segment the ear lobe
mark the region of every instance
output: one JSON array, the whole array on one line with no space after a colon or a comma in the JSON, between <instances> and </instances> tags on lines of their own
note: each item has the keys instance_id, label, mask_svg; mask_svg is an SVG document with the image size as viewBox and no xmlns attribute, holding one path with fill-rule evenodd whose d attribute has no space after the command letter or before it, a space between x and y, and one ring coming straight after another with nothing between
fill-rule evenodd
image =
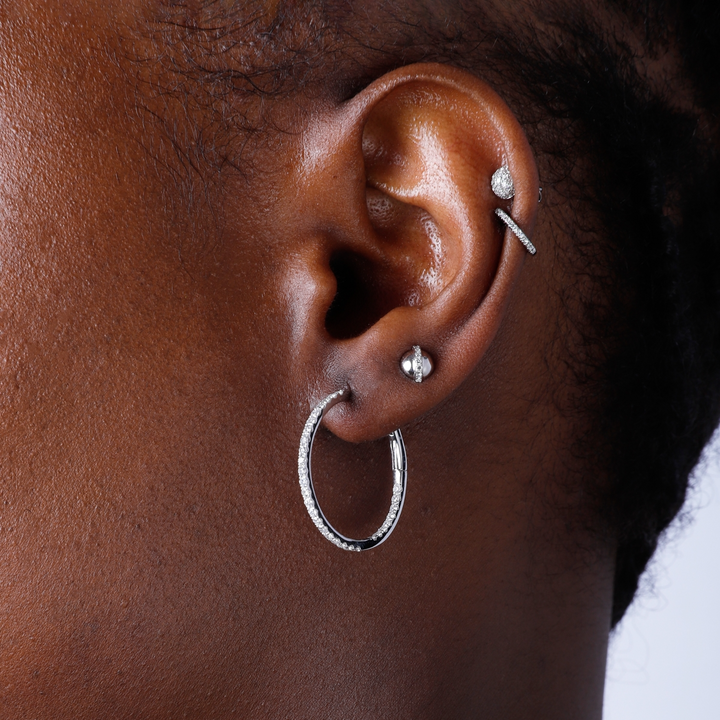
<instances>
[{"instance_id":1,"label":"ear lobe","mask_svg":"<svg viewBox=\"0 0 720 720\"><path fill-rule=\"evenodd\" d=\"M489 346L503 320L506 304L526 255L524 247L499 221L494 209L503 208L527 234L531 234L537 210L538 184L536 164L522 128L501 98L484 82L465 72L445 66L428 64L401 68L376 81L323 124L323 130L307 133L304 157L310 159L301 170L312 227L323 227L322 239L327 259L322 272L334 274L337 290L331 305L322 307L328 296L318 297L314 325L305 329L303 354L312 358L314 367L324 369L312 382L329 394L345 383L353 390L350 400L334 407L324 419L328 429L347 441L374 439L410 421L443 400L468 376ZM411 382L400 369L401 358L416 344L435 362L435 373L422 383ZM516 188L512 203L495 197L489 183L494 171L507 164ZM327 277L314 280L327 287Z\"/></svg>"}]
</instances>

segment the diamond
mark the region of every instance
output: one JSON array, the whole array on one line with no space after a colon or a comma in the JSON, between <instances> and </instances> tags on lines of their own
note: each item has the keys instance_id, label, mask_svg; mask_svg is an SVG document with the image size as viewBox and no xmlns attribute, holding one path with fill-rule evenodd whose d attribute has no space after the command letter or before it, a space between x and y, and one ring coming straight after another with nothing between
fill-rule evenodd
<instances>
[{"instance_id":1,"label":"diamond","mask_svg":"<svg viewBox=\"0 0 720 720\"><path fill-rule=\"evenodd\" d=\"M413 346L414 356L413 364L414 374L414 379L416 383L421 383L423 380L423 358L421 348L417 345Z\"/></svg>"},{"instance_id":2,"label":"diamond","mask_svg":"<svg viewBox=\"0 0 720 720\"><path fill-rule=\"evenodd\" d=\"M326 408L345 395L348 390L344 389L329 396L313 409L302 431L298 459L298 473L303 503L313 523L325 538L341 549L357 552L371 548L383 541L395 527L404 496L407 473L404 443L399 430L390 434L393 478L392 496L388 513L381 527L370 537L364 540L347 540L337 533L322 514L314 490L310 465L313 438L322 420ZM432 371L432 365L423 354L419 347L415 346L412 351L406 355L411 364L407 374L418 381ZM426 368L430 363L430 371Z\"/></svg>"},{"instance_id":3,"label":"diamond","mask_svg":"<svg viewBox=\"0 0 720 720\"><path fill-rule=\"evenodd\" d=\"M508 200L513 198L515 193L513 178L507 165L503 165L502 167L495 171L491 179L491 187L494 194L501 199Z\"/></svg>"}]
</instances>

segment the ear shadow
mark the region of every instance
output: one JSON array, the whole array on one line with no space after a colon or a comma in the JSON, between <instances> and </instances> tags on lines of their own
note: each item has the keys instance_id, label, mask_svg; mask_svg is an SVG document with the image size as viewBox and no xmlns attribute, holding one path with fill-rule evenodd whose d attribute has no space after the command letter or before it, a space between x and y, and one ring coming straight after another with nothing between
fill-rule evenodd
<instances>
[{"instance_id":1,"label":"ear shadow","mask_svg":"<svg viewBox=\"0 0 720 720\"><path fill-rule=\"evenodd\" d=\"M388 290L387 284L380 281L377 265L367 258L357 253L344 249L335 252L330 259L330 267L336 279L337 289L335 297L326 314L325 325L328 332L334 339L349 339L357 337L366 331L384 315L402 302L401 298L392 297Z\"/></svg>"},{"instance_id":2,"label":"ear shadow","mask_svg":"<svg viewBox=\"0 0 720 720\"><path fill-rule=\"evenodd\" d=\"M359 445L338 440L328 431L321 427L316 437L316 445L313 455L313 475L315 488L319 503L328 520L337 530L348 537L361 538L369 537L380 527L390 506L393 482L388 441L386 437Z\"/></svg>"}]
</instances>

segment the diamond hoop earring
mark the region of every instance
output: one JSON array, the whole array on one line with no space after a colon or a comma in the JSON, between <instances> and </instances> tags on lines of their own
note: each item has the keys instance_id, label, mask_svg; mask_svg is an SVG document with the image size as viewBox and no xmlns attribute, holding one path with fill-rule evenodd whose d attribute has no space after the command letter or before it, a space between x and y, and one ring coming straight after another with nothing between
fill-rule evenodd
<instances>
[{"instance_id":1,"label":"diamond hoop earring","mask_svg":"<svg viewBox=\"0 0 720 720\"><path fill-rule=\"evenodd\" d=\"M310 414L301 436L298 460L298 470L300 486L306 509L316 527L326 539L341 549L358 552L371 549L381 544L390 536L398 521L404 502L407 480L407 460L405 446L400 429L396 430L389 435L393 478L393 487L390 508L387 516L378 530L370 537L360 540L350 539L335 530L324 515L317 500L313 484L311 468L311 459L314 437L326 411L347 398L350 391L346 388L327 396Z\"/></svg>"},{"instance_id":2,"label":"diamond hoop earring","mask_svg":"<svg viewBox=\"0 0 720 720\"><path fill-rule=\"evenodd\" d=\"M524 246L530 255L535 255L537 251L535 247L518 225L514 222L510 216L498 207L495 211L495 213L507 226L511 231Z\"/></svg>"},{"instance_id":3,"label":"diamond hoop earring","mask_svg":"<svg viewBox=\"0 0 720 720\"><path fill-rule=\"evenodd\" d=\"M494 194L499 198L505 200L510 200L515 196L514 181L507 166L504 165L494 172L491 181L491 188ZM537 251L535 247L523 231L506 212L499 208L496 208L495 213L517 238L531 255L535 255Z\"/></svg>"}]
</instances>

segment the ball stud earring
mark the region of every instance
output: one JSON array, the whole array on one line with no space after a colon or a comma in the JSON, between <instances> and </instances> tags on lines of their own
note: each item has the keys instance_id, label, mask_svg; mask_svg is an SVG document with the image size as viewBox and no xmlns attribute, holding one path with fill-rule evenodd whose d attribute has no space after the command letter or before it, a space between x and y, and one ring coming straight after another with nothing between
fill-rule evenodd
<instances>
[{"instance_id":1,"label":"ball stud earring","mask_svg":"<svg viewBox=\"0 0 720 720\"><path fill-rule=\"evenodd\" d=\"M434 370L434 365L432 360L429 355L423 352L419 345L415 345L412 350L406 353L402 358L400 364L402 371L408 378L412 379L417 383L422 383Z\"/></svg>"}]
</instances>

